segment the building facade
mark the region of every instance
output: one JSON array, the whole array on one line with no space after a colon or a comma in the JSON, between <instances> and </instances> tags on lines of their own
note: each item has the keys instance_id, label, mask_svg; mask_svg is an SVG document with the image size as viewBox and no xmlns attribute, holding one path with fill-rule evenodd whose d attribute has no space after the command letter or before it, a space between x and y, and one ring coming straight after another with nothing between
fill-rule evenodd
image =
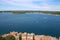
<instances>
[{"instance_id":1,"label":"building facade","mask_svg":"<svg viewBox=\"0 0 60 40\"><path fill-rule=\"evenodd\" d=\"M34 33L30 33L32 34L28 33L27 36L27 40L33 40L34 38Z\"/></svg>"},{"instance_id":2,"label":"building facade","mask_svg":"<svg viewBox=\"0 0 60 40\"><path fill-rule=\"evenodd\" d=\"M34 40L40 40L40 36L39 35L35 35L34 38Z\"/></svg>"},{"instance_id":3,"label":"building facade","mask_svg":"<svg viewBox=\"0 0 60 40\"><path fill-rule=\"evenodd\" d=\"M22 40L27 40L27 33L22 33Z\"/></svg>"}]
</instances>

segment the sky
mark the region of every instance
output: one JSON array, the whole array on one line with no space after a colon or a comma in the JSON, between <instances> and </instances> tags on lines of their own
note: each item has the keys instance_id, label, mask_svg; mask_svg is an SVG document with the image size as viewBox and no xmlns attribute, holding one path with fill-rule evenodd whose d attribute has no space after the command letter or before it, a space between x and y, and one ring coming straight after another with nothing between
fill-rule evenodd
<instances>
[{"instance_id":1,"label":"sky","mask_svg":"<svg viewBox=\"0 0 60 40\"><path fill-rule=\"evenodd\" d=\"M49 11L60 11L60 0L0 0L0 10L36 10Z\"/></svg>"}]
</instances>

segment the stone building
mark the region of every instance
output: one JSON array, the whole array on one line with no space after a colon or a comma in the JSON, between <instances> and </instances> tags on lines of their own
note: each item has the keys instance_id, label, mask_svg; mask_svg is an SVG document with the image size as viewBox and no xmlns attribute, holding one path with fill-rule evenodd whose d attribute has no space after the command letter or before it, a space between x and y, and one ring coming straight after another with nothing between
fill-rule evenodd
<instances>
[{"instance_id":1,"label":"stone building","mask_svg":"<svg viewBox=\"0 0 60 40\"><path fill-rule=\"evenodd\" d=\"M32 34L28 33L27 36L27 40L33 40L34 38L34 33L30 33Z\"/></svg>"},{"instance_id":2,"label":"stone building","mask_svg":"<svg viewBox=\"0 0 60 40\"><path fill-rule=\"evenodd\" d=\"M22 40L27 40L27 33L25 32L26 33L22 33Z\"/></svg>"}]
</instances>

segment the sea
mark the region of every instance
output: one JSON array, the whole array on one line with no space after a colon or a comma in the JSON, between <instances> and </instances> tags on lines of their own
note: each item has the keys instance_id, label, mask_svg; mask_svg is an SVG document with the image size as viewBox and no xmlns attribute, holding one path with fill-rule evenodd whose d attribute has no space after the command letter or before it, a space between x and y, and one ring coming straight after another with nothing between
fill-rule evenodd
<instances>
[{"instance_id":1,"label":"sea","mask_svg":"<svg viewBox=\"0 0 60 40\"><path fill-rule=\"evenodd\" d=\"M36 13L31 14L33 13L20 14L4 13L0 13L0 34L5 34L13 31L20 32L34 33L37 35L47 35L55 37L59 37L60 35L60 16L52 15L44 14L40 13L42 14Z\"/></svg>"}]
</instances>

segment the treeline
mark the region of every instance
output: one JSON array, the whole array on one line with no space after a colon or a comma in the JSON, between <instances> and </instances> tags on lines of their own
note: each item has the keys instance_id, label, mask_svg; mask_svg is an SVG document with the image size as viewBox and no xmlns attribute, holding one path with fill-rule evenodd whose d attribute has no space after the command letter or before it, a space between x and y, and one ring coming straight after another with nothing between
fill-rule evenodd
<instances>
[{"instance_id":1,"label":"treeline","mask_svg":"<svg viewBox=\"0 0 60 40\"><path fill-rule=\"evenodd\" d=\"M9 13L18 14L22 14L29 13L27 14L32 13L40 13L51 14L55 14L60 15L60 11L0 11L0 13L5 13L3 12Z\"/></svg>"},{"instance_id":2,"label":"treeline","mask_svg":"<svg viewBox=\"0 0 60 40\"><path fill-rule=\"evenodd\" d=\"M10 35L6 37L4 37L0 36L0 40L15 40L15 37L11 35Z\"/></svg>"},{"instance_id":3,"label":"treeline","mask_svg":"<svg viewBox=\"0 0 60 40\"><path fill-rule=\"evenodd\" d=\"M0 40L16 40L14 36L12 35L8 35L10 36L4 37L0 36ZM19 40L22 40L21 35L19 36Z\"/></svg>"},{"instance_id":4,"label":"treeline","mask_svg":"<svg viewBox=\"0 0 60 40\"><path fill-rule=\"evenodd\" d=\"M44 11L41 13L50 14L55 14L60 15L60 11Z\"/></svg>"}]
</instances>

